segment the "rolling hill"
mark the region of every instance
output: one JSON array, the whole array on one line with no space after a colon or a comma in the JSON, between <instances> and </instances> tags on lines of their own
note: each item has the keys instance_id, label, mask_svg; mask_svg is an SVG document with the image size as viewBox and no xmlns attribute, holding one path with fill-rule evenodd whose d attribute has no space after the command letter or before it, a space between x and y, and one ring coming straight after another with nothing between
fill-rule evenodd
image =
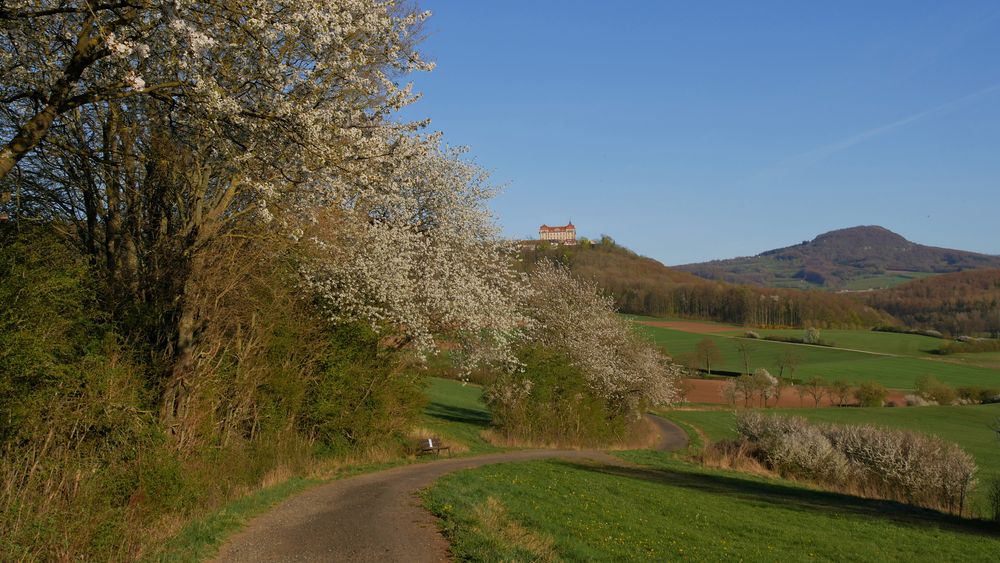
<instances>
[{"instance_id":1,"label":"rolling hill","mask_svg":"<svg viewBox=\"0 0 1000 563\"><path fill-rule=\"evenodd\" d=\"M885 290L867 293L865 297L868 304L893 316L909 327L930 328L951 335L987 335L1000 339L1000 269L966 271L943 275L916 281Z\"/></svg>"},{"instance_id":2,"label":"rolling hill","mask_svg":"<svg viewBox=\"0 0 1000 563\"><path fill-rule=\"evenodd\" d=\"M862 290L888 287L937 274L989 268L1000 268L1000 257L964 251L927 246L912 242L898 234L879 226L859 226L825 233L796 245L767 251L752 257L744 257L678 266L674 267L707 279L760 286Z\"/></svg>"},{"instance_id":3,"label":"rolling hill","mask_svg":"<svg viewBox=\"0 0 1000 563\"><path fill-rule=\"evenodd\" d=\"M544 259L554 260L565 264L578 276L596 281L603 290L614 297L616 306L623 312L654 316L677 316L713 320L750 326L793 327L813 325L825 328L866 328L887 324L897 324L896 320L856 299L831 292L742 286L718 281L710 281L664 265L653 259L641 256L617 244L608 236L597 242L574 246L527 245L522 248L522 267L529 272L536 261Z\"/></svg>"}]
</instances>

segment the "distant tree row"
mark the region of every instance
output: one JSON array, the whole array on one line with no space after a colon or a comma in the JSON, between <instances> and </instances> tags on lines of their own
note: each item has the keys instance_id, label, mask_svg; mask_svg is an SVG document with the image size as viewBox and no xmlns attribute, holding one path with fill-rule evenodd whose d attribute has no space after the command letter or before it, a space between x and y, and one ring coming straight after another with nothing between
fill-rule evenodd
<instances>
[{"instance_id":1,"label":"distant tree row","mask_svg":"<svg viewBox=\"0 0 1000 563\"><path fill-rule=\"evenodd\" d=\"M541 258L549 258L565 263L578 275L595 280L604 290L614 297L616 305L621 312L654 316L680 316L707 319L750 326L773 327L796 327L808 325L829 328L869 327L894 322L889 316L845 295L819 291L749 287L705 280L684 272L668 268L652 259L638 256L605 236L597 243L575 247L541 247L525 250L523 254L526 270Z\"/></svg>"}]
</instances>

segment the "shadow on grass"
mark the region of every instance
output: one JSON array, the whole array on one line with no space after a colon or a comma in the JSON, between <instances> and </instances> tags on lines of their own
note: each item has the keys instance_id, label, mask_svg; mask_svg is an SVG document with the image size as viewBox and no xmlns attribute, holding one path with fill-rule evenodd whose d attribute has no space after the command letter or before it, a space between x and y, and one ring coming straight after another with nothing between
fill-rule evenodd
<instances>
[{"instance_id":1,"label":"shadow on grass","mask_svg":"<svg viewBox=\"0 0 1000 563\"><path fill-rule=\"evenodd\" d=\"M427 415L441 420L471 424L479 426L486 427L490 424L491 420L490 413L482 410L472 409L445 404L436 401L428 404L424 411Z\"/></svg>"},{"instance_id":2,"label":"shadow on grass","mask_svg":"<svg viewBox=\"0 0 1000 563\"><path fill-rule=\"evenodd\" d=\"M930 525L953 531L1000 538L1000 530L993 523L982 520L970 520L932 510L915 507L892 501L867 499L838 493L813 490L783 484L680 469L661 469L587 464L561 461L557 463L576 469L700 491L760 503L765 503L786 509L804 512L816 512L848 514L889 521L914 527Z\"/></svg>"}]
</instances>

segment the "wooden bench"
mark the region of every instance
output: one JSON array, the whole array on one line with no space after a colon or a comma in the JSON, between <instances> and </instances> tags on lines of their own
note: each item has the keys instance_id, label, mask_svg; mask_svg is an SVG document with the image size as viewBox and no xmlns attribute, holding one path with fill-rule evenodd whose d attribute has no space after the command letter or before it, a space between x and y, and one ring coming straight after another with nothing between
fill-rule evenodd
<instances>
[{"instance_id":1,"label":"wooden bench","mask_svg":"<svg viewBox=\"0 0 1000 563\"><path fill-rule=\"evenodd\" d=\"M417 440L415 444L415 451L418 456L432 453L440 455L441 451L447 450L450 458L451 456L450 446L444 444L439 437L430 437Z\"/></svg>"}]
</instances>

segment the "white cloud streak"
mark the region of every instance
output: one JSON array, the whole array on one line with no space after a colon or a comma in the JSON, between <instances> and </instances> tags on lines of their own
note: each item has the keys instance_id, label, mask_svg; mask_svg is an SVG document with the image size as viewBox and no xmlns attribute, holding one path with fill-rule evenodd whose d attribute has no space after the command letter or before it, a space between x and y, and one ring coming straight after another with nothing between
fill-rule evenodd
<instances>
[{"instance_id":1,"label":"white cloud streak","mask_svg":"<svg viewBox=\"0 0 1000 563\"><path fill-rule=\"evenodd\" d=\"M970 94L910 115L887 124L876 127L838 141L785 159L768 168L758 176L763 179L775 179L794 171L812 166L826 159L835 154L849 149L870 139L935 115L948 113L1000 91L1000 82Z\"/></svg>"}]
</instances>

